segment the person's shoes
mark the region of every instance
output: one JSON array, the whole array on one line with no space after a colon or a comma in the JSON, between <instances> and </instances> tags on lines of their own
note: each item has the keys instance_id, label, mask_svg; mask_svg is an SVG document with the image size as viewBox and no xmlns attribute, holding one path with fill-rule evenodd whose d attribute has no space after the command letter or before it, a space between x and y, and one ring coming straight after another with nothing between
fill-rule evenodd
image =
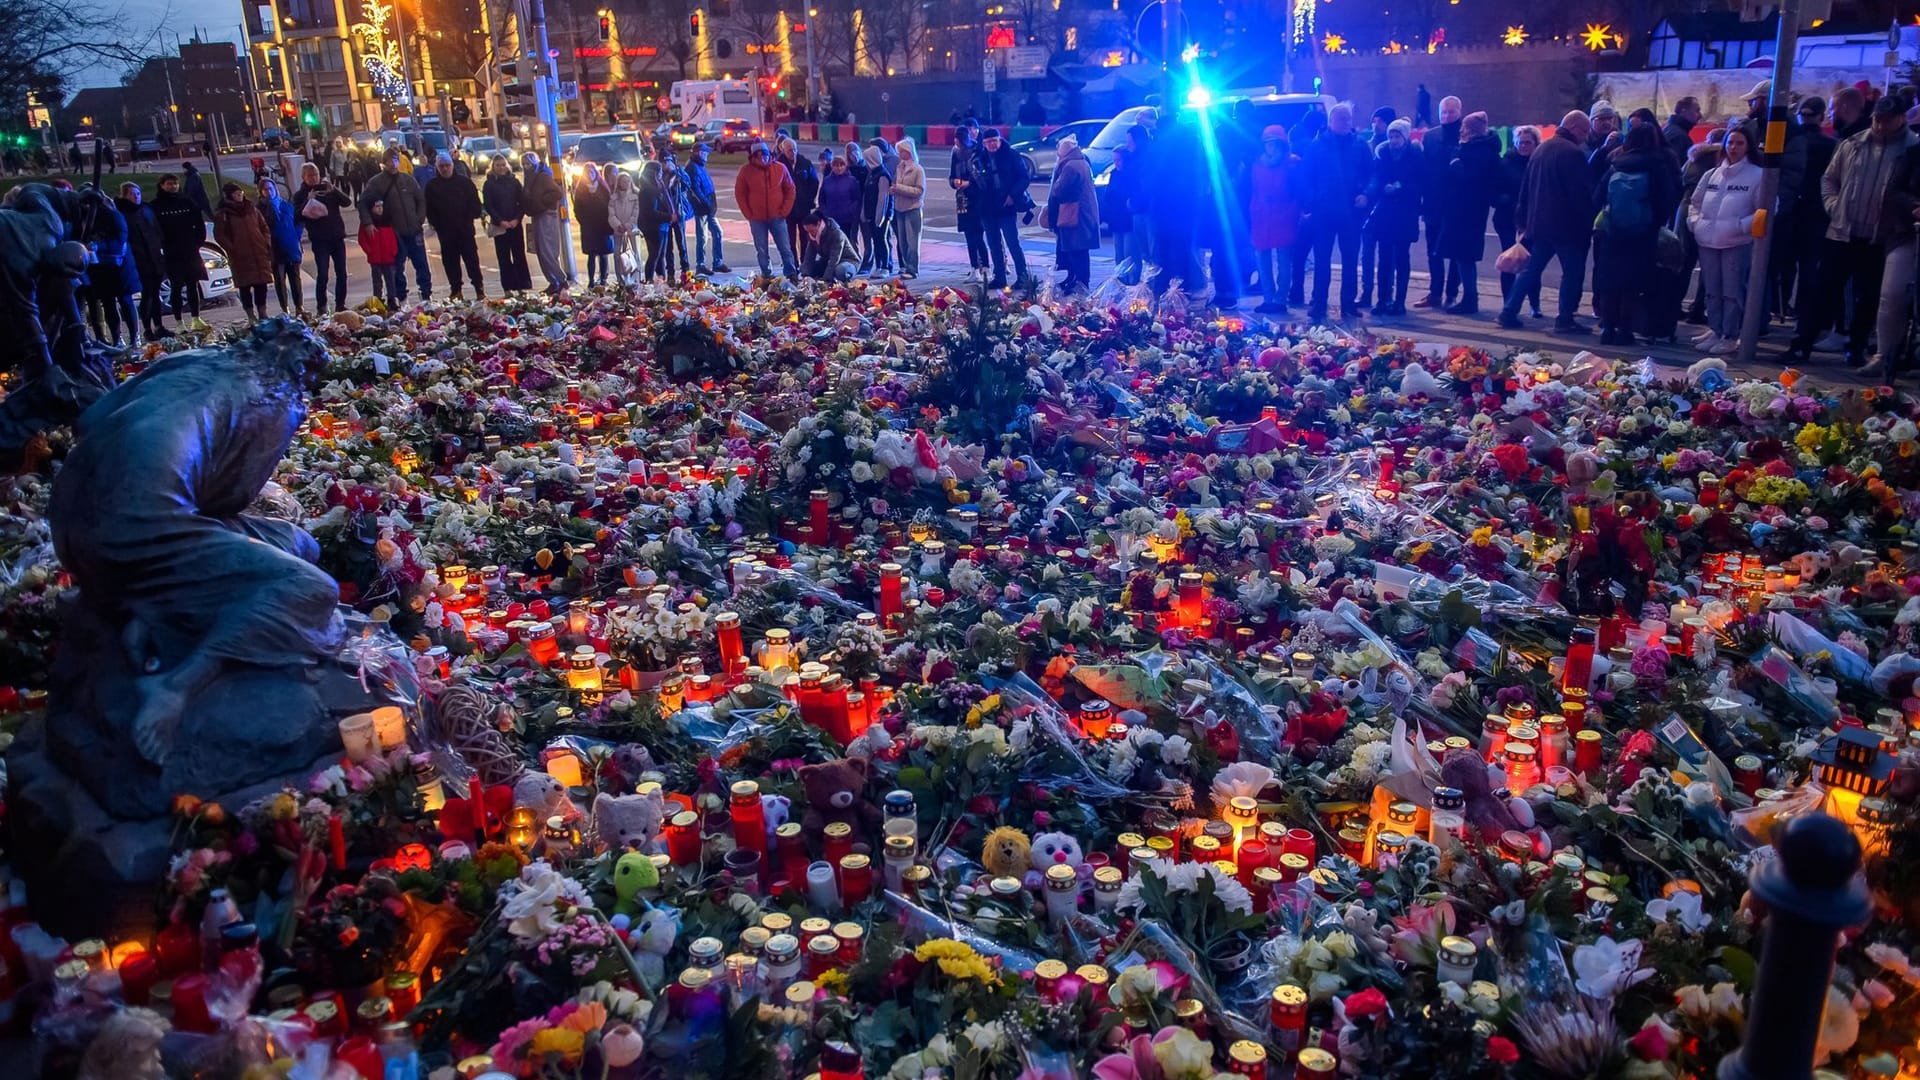
<instances>
[{"instance_id":1,"label":"person's shoes","mask_svg":"<svg viewBox=\"0 0 1920 1080\"><path fill-rule=\"evenodd\" d=\"M1605 346L1609 346L1619 344L1614 331L1611 327L1603 328L1603 329L1598 339L1598 343Z\"/></svg>"},{"instance_id":2,"label":"person's shoes","mask_svg":"<svg viewBox=\"0 0 1920 1080\"><path fill-rule=\"evenodd\" d=\"M1710 351L1710 355L1721 356L1734 355L1739 349L1739 342L1737 338L1726 338L1717 343Z\"/></svg>"},{"instance_id":3,"label":"person's shoes","mask_svg":"<svg viewBox=\"0 0 1920 1080\"><path fill-rule=\"evenodd\" d=\"M699 265L695 267L695 275L706 276L710 274L709 268L704 265Z\"/></svg>"},{"instance_id":4,"label":"person's shoes","mask_svg":"<svg viewBox=\"0 0 1920 1080\"><path fill-rule=\"evenodd\" d=\"M1445 311L1449 314L1460 316L1473 316L1479 313L1478 304L1456 303L1446 306Z\"/></svg>"},{"instance_id":5,"label":"person's shoes","mask_svg":"<svg viewBox=\"0 0 1920 1080\"><path fill-rule=\"evenodd\" d=\"M1534 319L1544 319L1546 316L1543 310L1536 307L1531 310L1530 317Z\"/></svg>"},{"instance_id":6,"label":"person's shoes","mask_svg":"<svg viewBox=\"0 0 1920 1080\"><path fill-rule=\"evenodd\" d=\"M164 326L157 326L148 333L149 340L161 340L170 339L175 336L175 331Z\"/></svg>"},{"instance_id":7,"label":"person's shoes","mask_svg":"<svg viewBox=\"0 0 1920 1080\"><path fill-rule=\"evenodd\" d=\"M1574 320L1568 319L1566 320L1556 320L1553 330L1556 335L1571 336L1587 335L1592 333L1591 328Z\"/></svg>"},{"instance_id":8,"label":"person's shoes","mask_svg":"<svg viewBox=\"0 0 1920 1080\"><path fill-rule=\"evenodd\" d=\"M731 268L723 262L716 261L713 267L713 273L726 273L731 272Z\"/></svg>"},{"instance_id":9,"label":"person's shoes","mask_svg":"<svg viewBox=\"0 0 1920 1080\"><path fill-rule=\"evenodd\" d=\"M1813 343L1812 348L1813 352L1838 353L1845 351L1847 347L1847 339L1835 331L1829 331Z\"/></svg>"},{"instance_id":10,"label":"person's shoes","mask_svg":"<svg viewBox=\"0 0 1920 1080\"><path fill-rule=\"evenodd\" d=\"M1356 307L1349 307L1341 309L1341 317L1342 321L1355 321L1360 319L1364 316L1362 310Z\"/></svg>"},{"instance_id":11,"label":"person's shoes","mask_svg":"<svg viewBox=\"0 0 1920 1080\"><path fill-rule=\"evenodd\" d=\"M912 280L917 279L918 275L916 271L903 271L899 276L903 279L908 280Z\"/></svg>"},{"instance_id":12,"label":"person's shoes","mask_svg":"<svg viewBox=\"0 0 1920 1080\"><path fill-rule=\"evenodd\" d=\"M1845 363L1847 367L1857 369L1864 367L1866 359L1861 353L1850 351L1845 354Z\"/></svg>"},{"instance_id":13,"label":"person's shoes","mask_svg":"<svg viewBox=\"0 0 1920 1080\"><path fill-rule=\"evenodd\" d=\"M464 300L463 291L456 288L449 293L448 299L453 302L460 302Z\"/></svg>"},{"instance_id":14,"label":"person's shoes","mask_svg":"<svg viewBox=\"0 0 1920 1080\"><path fill-rule=\"evenodd\" d=\"M1789 346L1782 355L1782 362L1790 365L1795 364L1805 364L1810 363L1812 358L1810 350L1804 346L1796 343Z\"/></svg>"},{"instance_id":15,"label":"person's shoes","mask_svg":"<svg viewBox=\"0 0 1920 1080\"><path fill-rule=\"evenodd\" d=\"M1715 332L1710 331L1707 335L1696 340L1694 346L1697 351L1704 353L1710 353L1724 340Z\"/></svg>"},{"instance_id":16,"label":"person's shoes","mask_svg":"<svg viewBox=\"0 0 1920 1080\"><path fill-rule=\"evenodd\" d=\"M1698 344L1712 337L1716 336L1715 331L1710 328L1691 336L1689 340L1691 344Z\"/></svg>"},{"instance_id":17,"label":"person's shoes","mask_svg":"<svg viewBox=\"0 0 1920 1080\"><path fill-rule=\"evenodd\" d=\"M1704 310L1689 310L1686 315L1683 321L1690 325L1705 326L1708 321Z\"/></svg>"},{"instance_id":18,"label":"person's shoes","mask_svg":"<svg viewBox=\"0 0 1920 1080\"><path fill-rule=\"evenodd\" d=\"M998 290L1007 288L1008 284L1007 280L1003 277L993 277L987 284L988 289Z\"/></svg>"},{"instance_id":19,"label":"person's shoes","mask_svg":"<svg viewBox=\"0 0 1920 1080\"><path fill-rule=\"evenodd\" d=\"M1516 315L1502 311L1497 317L1496 321L1498 326L1509 329L1519 329L1525 327L1523 321Z\"/></svg>"},{"instance_id":20,"label":"person's shoes","mask_svg":"<svg viewBox=\"0 0 1920 1080\"><path fill-rule=\"evenodd\" d=\"M1416 301L1413 306L1417 309L1425 309L1440 306L1437 298L1433 295L1429 294Z\"/></svg>"},{"instance_id":21,"label":"person's shoes","mask_svg":"<svg viewBox=\"0 0 1920 1080\"><path fill-rule=\"evenodd\" d=\"M1857 373L1861 376L1875 378L1887 375L1887 367L1884 356L1877 355L1869 362L1859 368Z\"/></svg>"},{"instance_id":22,"label":"person's shoes","mask_svg":"<svg viewBox=\"0 0 1920 1080\"><path fill-rule=\"evenodd\" d=\"M482 288L476 285L475 294L476 300L483 301L487 298L487 292Z\"/></svg>"},{"instance_id":23,"label":"person's shoes","mask_svg":"<svg viewBox=\"0 0 1920 1080\"><path fill-rule=\"evenodd\" d=\"M1280 314L1286 311L1285 305L1278 304L1271 302L1263 302L1254 309L1256 313L1263 314Z\"/></svg>"},{"instance_id":24,"label":"person's shoes","mask_svg":"<svg viewBox=\"0 0 1920 1080\"><path fill-rule=\"evenodd\" d=\"M1363 293L1356 301L1356 306L1364 308L1374 308L1373 297L1369 294Z\"/></svg>"}]
</instances>

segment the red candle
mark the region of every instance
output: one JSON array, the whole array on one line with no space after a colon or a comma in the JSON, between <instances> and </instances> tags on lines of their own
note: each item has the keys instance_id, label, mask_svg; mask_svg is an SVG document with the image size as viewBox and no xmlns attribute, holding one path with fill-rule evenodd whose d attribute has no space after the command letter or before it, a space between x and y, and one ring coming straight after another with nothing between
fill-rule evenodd
<instances>
[{"instance_id":1,"label":"red candle","mask_svg":"<svg viewBox=\"0 0 1920 1080\"><path fill-rule=\"evenodd\" d=\"M828 510L829 493L823 490L813 490L810 494L810 541L816 544L826 544L830 538Z\"/></svg>"},{"instance_id":2,"label":"red candle","mask_svg":"<svg viewBox=\"0 0 1920 1080\"><path fill-rule=\"evenodd\" d=\"M759 853L764 863L767 853L767 843L764 812L757 783L750 781L740 781L731 786L730 813L735 846Z\"/></svg>"},{"instance_id":3,"label":"red candle","mask_svg":"<svg viewBox=\"0 0 1920 1080\"><path fill-rule=\"evenodd\" d=\"M1396 464L1396 452L1391 447L1379 456L1379 482L1383 487L1393 482Z\"/></svg>"},{"instance_id":4,"label":"red candle","mask_svg":"<svg viewBox=\"0 0 1920 1080\"><path fill-rule=\"evenodd\" d=\"M153 953L142 952L125 960L119 968L125 1000L129 1005L142 1006L147 1004L153 987L159 979L159 964Z\"/></svg>"},{"instance_id":5,"label":"red candle","mask_svg":"<svg viewBox=\"0 0 1920 1080\"><path fill-rule=\"evenodd\" d=\"M1585 691L1590 683L1592 664L1595 655L1596 635L1592 629L1580 628L1573 631L1566 656L1562 679L1562 689L1575 688Z\"/></svg>"},{"instance_id":6,"label":"red candle","mask_svg":"<svg viewBox=\"0 0 1920 1080\"><path fill-rule=\"evenodd\" d=\"M844 745L852 740L849 723L848 687L844 679L837 674L831 674L822 681L819 699L823 730Z\"/></svg>"},{"instance_id":7,"label":"red candle","mask_svg":"<svg viewBox=\"0 0 1920 1080\"><path fill-rule=\"evenodd\" d=\"M211 1016L206 1002L207 976L196 972L175 979L172 986L173 1026L178 1030L200 1033L213 1033L218 1029Z\"/></svg>"},{"instance_id":8,"label":"red candle","mask_svg":"<svg viewBox=\"0 0 1920 1080\"><path fill-rule=\"evenodd\" d=\"M487 814L484 799L483 787L480 778L476 775L470 778L468 788L470 806L478 845L483 845L487 842L489 830L486 818Z\"/></svg>"},{"instance_id":9,"label":"red candle","mask_svg":"<svg viewBox=\"0 0 1920 1080\"><path fill-rule=\"evenodd\" d=\"M1241 843L1238 859L1238 877L1242 884L1252 888L1255 870L1269 865L1269 849L1267 844L1260 840L1246 840Z\"/></svg>"},{"instance_id":10,"label":"red candle","mask_svg":"<svg viewBox=\"0 0 1920 1080\"><path fill-rule=\"evenodd\" d=\"M903 600L903 568L899 563L888 562L880 565L880 620L882 629L893 629L904 611Z\"/></svg>"},{"instance_id":11,"label":"red candle","mask_svg":"<svg viewBox=\"0 0 1920 1080\"><path fill-rule=\"evenodd\" d=\"M1316 843L1313 833L1308 829L1296 827L1288 830L1281 846L1281 854L1298 854L1306 858L1310 864L1316 859Z\"/></svg>"},{"instance_id":12,"label":"red candle","mask_svg":"<svg viewBox=\"0 0 1920 1080\"><path fill-rule=\"evenodd\" d=\"M346 846L343 819L336 813L329 816L329 843L332 867L336 872L346 870Z\"/></svg>"},{"instance_id":13,"label":"red candle","mask_svg":"<svg viewBox=\"0 0 1920 1080\"><path fill-rule=\"evenodd\" d=\"M842 901L850 907L865 901L871 896L873 881L873 870L868 855L850 854L839 859L839 887Z\"/></svg>"},{"instance_id":14,"label":"red candle","mask_svg":"<svg viewBox=\"0 0 1920 1080\"><path fill-rule=\"evenodd\" d=\"M701 860L702 844L698 814L692 811L680 811L667 823L666 836L669 857L676 866L693 866Z\"/></svg>"},{"instance_id":15,"label":"red candle","mask_svg":"<svg viewBox=\"0 0 1920 1080\"><path fill-rule=\"evenodd\" d=\"M732 675L744 668L745 662L740 616L734 612L722 612L716 618L716 635L723 672Z\"/></svg>"},{"instance_id":16,"label":"red candle","mask_svg":"<svg viewBox=\"0 0 1920 1080\"><path fill-rule=\"evenodd\" d=\"M197 932L190 926L177 921L170 924L159 933L156 939L155 951L158 955L159 972L162 977L175 977L193 970L200 963L201 945Z\"/></svg>"},{"instance_id":17,"label":"red candle","mask_svg":"<svg viewBox=\"0 0 1920 1080\"><path fill-rule=\"evenodd\" d=\"M365 1080L381 1080L385 1075L384 1059L378 1047L370 1037L363 1035L355 1035L342 1040L335 1052L337 1058L351 1067Z\"/></svg>"},{"instance_id":18,"label":"red candle","mask_svg":"<svg viewBox=\"0 0 1920 1080\"><path fill-rule=\"evenodd\" d=\"M1196 572L1184 572L1179 576L1176 611L1180 626L1196 633L1202 632L1204 627L1204 577Z\"/></svg>"}]
</instances>

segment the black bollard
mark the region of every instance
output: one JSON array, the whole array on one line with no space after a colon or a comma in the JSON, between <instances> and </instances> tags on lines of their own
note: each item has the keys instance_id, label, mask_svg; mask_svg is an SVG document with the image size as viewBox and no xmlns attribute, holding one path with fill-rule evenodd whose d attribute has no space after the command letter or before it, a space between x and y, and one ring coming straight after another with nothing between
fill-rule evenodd
<instances>
[{"instance_id":1,"label":"black bollard","mask_svg":"<svg viewBox=\"0 0 1920 1080\"><path fill-rule=\"evenodd\" d=\"M1859 842L1838 818L1818 813L1789 820L1775 839L1775 857L1754 868L1750 878L1751 894L1767 908L1761 956L1747 1018L1745 1043L1719 1064L1719 1080L1811 1080L1817 1039L1834 967L1837 940L1842 930L1863 923L1870 911L1869 893L1861 874L1862 850Z\"/></svg>"}]
</instances>

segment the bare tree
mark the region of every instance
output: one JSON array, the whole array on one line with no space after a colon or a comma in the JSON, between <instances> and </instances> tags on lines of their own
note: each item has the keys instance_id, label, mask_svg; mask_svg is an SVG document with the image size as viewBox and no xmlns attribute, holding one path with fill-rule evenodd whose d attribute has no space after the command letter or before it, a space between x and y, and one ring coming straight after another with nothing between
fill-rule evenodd
<instances>
[{"instance_id":1,"label":"bare tree","mask_svg":"<svg viewBox=\"0 0 1920 1080\"><path fill-rule=\"evenodd\" d=\"M1005 15L1013 22L1020 44L1043 45L1054 51L1060 50L1063 44L1064 24L1061 14L1059 0L1004 0Z\"/></svg>"},{"instance_id":2,"label":"bare tree","mask_svg":"<svg viewBox=\"0 0 1920 1080\"><path fill-rule=\"evenodd\" d=\"M143 23L121 9L103 10L71 0L8 0L0 5L0 116L24 115L29 96L51 104L73 73L94 64L138 65L153 47L158 31L138 29Z\"/></svg>"},{"instance_id":3,"label":"bare tree","mask_svg":"<svg viewBox=\"0 0 1920 1080\"><path fill-rule=\"evenodd\" d=\"M862 6L865 33L869 56L880 71L909 71L917 53L924 52L927 33L927 19L923 12L921 0L864 0Z\"/></svg>"}]
</instances>

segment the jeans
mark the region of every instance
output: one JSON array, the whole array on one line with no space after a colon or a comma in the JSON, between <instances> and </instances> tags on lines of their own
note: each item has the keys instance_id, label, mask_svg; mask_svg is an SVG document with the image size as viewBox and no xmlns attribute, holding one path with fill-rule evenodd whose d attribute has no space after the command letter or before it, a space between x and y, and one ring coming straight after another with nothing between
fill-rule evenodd
<instances>
[{"instance_id":1,"label":"jeans","mask_svg":"<svg viewBox=\"0 0 1920 1080\"><path fill-rule=\"evenodd\" d=\"M652 282L658 277L671 278L669 263L672 255L669 249L670 239L668 234L669 226L663 224L654 228L643 228L639 231L646 250L643 272L644 281Z\"/></svg>"},{"instance_id":2,"label":"jeans","mask_svg":"<svg viewBox=\"0 0 1920 1080\"><path fill-rule=\"evenodd\" d=\"M693 264L689 262L688 255L686 219L677 217L674 221L669 222L667 226L667 234L671 247L670 254L675 261L670 260L669 277L687 273L693 269Z\"/></svg>"},{"instance_id":3,"label":"jeans","mask_svg":"<svg viewBox=\"0 0 1920 1080\"><path fill-rule=\"evenodd\" d=\"M1311 219L1314 262L1313 275L1314 289L1309 311L1315 320L1325 319L1328 311L1328 295L1331 284L1333 252L1337 244L1343 271L1341 310L1343 314L1355 308L1359 284L1359 275L1357 266L1361 227L1359 215L1353 212L1338 212L1331 214L1317 214ZM1392 245L1382 242L1383 257Z\"/></svg>"},{"instance_id":4,"label":"jeans","mask_svg":"<svg viewBox=\"0 0 1920 1080\"><path fill-rule=\"evenodd\" d=\"M1005 282L1007 258L1009 251L1017 279L1026 279L1029 275L1019 235L1019 217L1012 213L985 217L987 240L990 248L995 281Z\"/></svg>"},{"instance_id":5,"label":"jeans","mask_svg":"<svg viewBox=\"0 0 1920 1080\"><path fill-rule=\"evenodd\" d=\"M882 271L890 271L892 261L889 242L890 223L887 219L876 222L863 220L860 224L860 236L862 257L859 266L861 272L876 269Z\"/></svg>"},{"instance_id":6,"label":"jeans","mask_svg":"<svg viewBox=\"0 0 1920 1080\"><path fill-rule=\"evenodd\" d=\"M1376 309L1405 307L1411 271L1411 244L1407 242L1382 240L1378 243L1377 260L1378 287Z\"/></svg>"},{"instance_id":7,"label":"jeans","mask_svg":"<svg viewBox=\"0 0 1920 1080\"><path fill-rule=\"evenodd\" d=\"M1820 288L1815 291L1812 318L1802 316L1793 345L1800 349L1808 348L1843 314L1845 289L1852 285L1852 308L1850 320L1845 320L1848 340L1847 351L1850 357L1864 356L1869 332L1875 324L1886 255L1881 246L1870 241L1826 239L1823 244L1818 279ZM1703 266L1707 253L1702 249Z\"/></svg>"},{"instance_id":8,"label":"jeans","mask_svg":"<svg viewBox=\"0 0 1920 1080\"><path fill-rule=\"evenodd\" d=\"M909 210L896 210L894 220L900 267L903 274L918 276L920 267L919 260L920 239L923 226L923 210L917 207Z\"/></svg>"},{"instance_id":9,"label":"jeans","mask_svg":"<svg viewBox=\"0 0 1920 1080\"><path fill-rule=\"evenodd\" d=\"M831 284L846 283L852 281L858 273L854 262L842 261L827 268L823 280Z\"/></svg>"},{"instance_id":10,"label":"jeans","mask_svg":"<svg viewBox=\"0 0 1920 1080\"><path fill-rule=\"evenodd\" d=\"M143 264L139 269L142 286L138 308L141 326L149 331L160 328L163 311L160 301L159 285L165 274L157 267Z\"/></svg>"},{"instance_id":11,"label":"jeans","mask_svg":"<svg viewBox=\"0 0 1920 1080\"><path fill-rule=\"evenodd\" d=\"M531 289L531 276L527 261L524 224L516 224L510 229L493 238L501 288L503 292Z\"/></svg>"},{"instance_id":12,"label":"jeans","mask_svg":"<svg viewBox=\"0 0 1920 1080\"><path fill-rule=\"evenodd\" d=\"M532 217L534 248L537 260L550 289L559 290L568 287L571 283L563 260L562 230L558 212L550 211Z\"/></svg>"},{"instance_id":13,"label":"jeans","mask_svg":"<svg viewBox=\"0 0 1920 1080\"><path fill-rule=\"evenodd\" d=\"M1888 247L1879 296L1877 335L1879 353L1885 360L1889 373L1902 367L1906 352L1902 347L1914 309L1913 297L1909 294L1915 282L1916 242L1910 239Z\"/></svg>"},{"instance_id":14,"label":"jeans","mask_svg":"<svg viewBox=\"0 0 1920 1080\"><path fill-rule=\"evenodd\" d=\"M1256 252L1257 263L1265 306L1286 307L1291 276L1292 264L1291 251L1287 249L1262 249Z\"/></svg>"},{"instance_id":15,"label":"jeans","mask_svg":"<svg viewBox=\"0 0 1920 1080\"><path fill-rule=\"evenodd\" d=\"M1377 298L1377 306L1384 306L1388 301L1387 296L1388 282L1385 275L1378 270L1381 243L1370 222L1362 226L1360 256L1360 302L1364 305Z\"/></svg>"},{"instance_id":16,"label":"jeans","mask_svg":"<svg viewBox=\"0 0 1920 1080\"><path fill-rule=\"evenodd\" d=\"M309 240L316 269L315 300L316 311L325 311L328 269L331 263L334 278L335 310L344 309L346 293L346 246L343 238L332 240Z\"/></svg>"},{"instance_id":17,"label":"jeans","mask_svg":"<svg viewBox=\"0 0 1920 1080\"><path fill-rule=\"evenodd\" d=\"M588 270L588 287L592 288L602 284L607 280L611 259L611 255L604 253L587 254Z\"/></svg>"},{"instance_id":18,"label":"jeans","mask_svg":"<svg viewBox=\"0 0 1920 1080\"><path fill-rule=\"evenodd\" d=\"M463 264L466 272L465 277L471 279L477 296L484 296L484 285L481 273L475 236L470 231L465 235L440 235L441 261L452 292L457 293L461 290L464 282L462 271Z\"/></svg>"},{"instance_id":19,"label":"jeans","mask_svg":"<svg viewBox=\"0 0 1920 1080\"><path fill-rule=\"evenodd\" d=\"M393 299L397 302L404 302L406 295L405 270L408 263L412 264L416 282L423 300L431 298L432 283L423 233L401 235L396 233L399 258L395 261Z\"/></svg>"},{"instance_id":20,"label":"jeans","mask_svg":"<svg viewBox=\"0 0 1920 1080\"><path fill-rule=\"evenodd\" d=\"M749 226L760 274L764 277L772 277L772 272L769 253L770 239L780 255L782 275L790 280L797 279L798 272L784 219L749 220Z\"/></svg>"},{"instance_id":21,"label":"jeans","mask_svg":"<svg viewBox=\"0 0 1920 1080\"><path fill-rule=\"evenodd\" d=\"M384 300L395 295L395 281L400 275L400 268L398 263L388 263L384 264L369 264L372 292L374 297Z\"/></svg>"},{"instance_id":22,"label":"jeans","mask_svg":"<svg viewBox=\"0 0 1920 1080\"><path fill-rule=\"evenodd\" d=\"M1138 243L1140 234L1129 229L1112 233L1114 248L1114 277L1128 285L1137 284L1145 261L1142 245Z\"/></svg>"},{"instance_id":23,"label":"jeans","mask_svg":"<svg viewBox=\"0 0 1920 1080\"><path fill-rule=\"evenodd\" d=\"M291 292L293 308L297 311L304 310L304 299L302 293L300 261L295 259L289 262L276 261L273 268L275 293L280 311L284 313L288 310L289 292Z\"/></svg>"},{"instance_id":24,"label":"jeans","mask_svg":"<svg viewBox=\"0 0 1920 1080\"><path fill-rule=\"evenodd\" d=\"M1707 295L1708 327L1722 337L1731 340L1740 337L1752 252L1752 244L1742 244L1735 247L1721 249L1701 247L1700 262Z\"/></svg>"},{"instance_id":25,"label":"jeans","mask_svg":"<svg viewBox=\"0 0 1920 1080\"><path fill-rule=\"evenodd\" d=\"M715 268L726 265L722 252L723 236L715 214L695 215L693 222L693 232L695 244L695 266L700 269ZM707 243L709 234L712 242L712 258L710 263L707 252Z\"/></svg>"},{"instance_id":26,"label":"jeans","mask_svg":"<svg viewBox=\"0 0 1920 1080\"><path fill-rule=\"evenodd\" d=\"M1576 242L1557 243L1541 240L1529 240L1530 260L1505 296L1502 312L1504 316L1517 317L1520 300L1530 292L1537 294L1545 268L1558 257L1562 274L1557 323L1563 326L1571 324L1578 308L1584 284L1589 240L1584 237Z\"/></svg>"}]
</instances>

